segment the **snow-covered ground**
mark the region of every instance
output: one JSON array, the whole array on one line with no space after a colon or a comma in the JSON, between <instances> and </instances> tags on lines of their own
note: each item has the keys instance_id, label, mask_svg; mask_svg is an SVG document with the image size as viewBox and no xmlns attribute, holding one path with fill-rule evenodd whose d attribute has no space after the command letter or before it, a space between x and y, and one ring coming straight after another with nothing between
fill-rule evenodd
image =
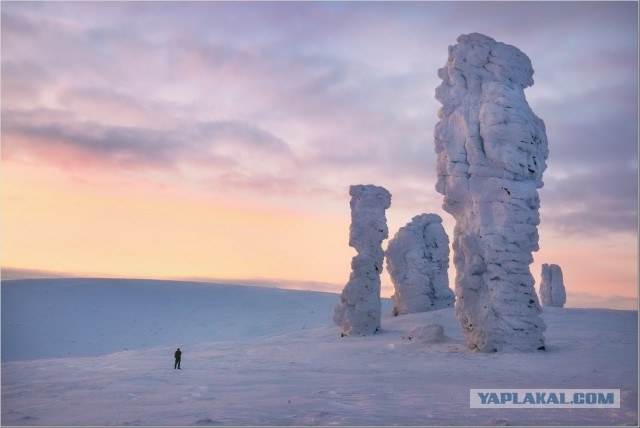
<instances>
[{"instance_id":1,"label":"snow-covered ground","mask_svg":"<svg viewBox=\"0 0 640 428\"><path fill-rule=\"evenodd\" d=\"M2 282L2 425L537 425L638 425L638 370L637 311L546 308L542 315L547 325L547 352L483 354L467 351L452 308L398 317L382 316L383 333L367 337L340 338L339 329L331 323L331 310L339 298L336 294L250 287L164 281L59 279ZM596 388L621 390L621 409L470 409L468 390L472 388ZM447 339L440 343L404 339L411 331L429 324L442 324ZM179 345L183 351L182 370L173 370L173 352ZM383 314L391 310L391 301L383 301Z\"/></svg>"}]
</instances>

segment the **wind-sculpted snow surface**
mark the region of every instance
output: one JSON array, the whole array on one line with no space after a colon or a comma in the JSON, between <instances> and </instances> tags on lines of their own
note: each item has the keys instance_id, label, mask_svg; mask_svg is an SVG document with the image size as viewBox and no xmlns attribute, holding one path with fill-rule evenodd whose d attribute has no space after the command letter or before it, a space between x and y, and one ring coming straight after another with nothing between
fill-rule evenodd
<instances>
[{"instance_id":1,"label":"wind-sculpted snow surface","mask_svg":"<svg viewBox=\"0 0 640 428\"><path fill-rule=\"evenodd\" d=\"M380 243L389 236L386 222L385 211L391 204L391 194L384 188L371 185L355 185L350 187L351 203L351 221L349 243L358 253L352 260L351 266L352 270L349 280L341 294L340 301L335 307L333 313L333 321L341 328L343 336L373 334L379 330L381 321L380 276L383 265L384 253Z\"/></svg>"},{"instance_id":2,"label":"wind-sculpted snow surface","mask_svg":"<svg viewBox=\"0 0 640 428\"><path fill-rule=\"evenodd\" d=\"M382 319L381 333L351 341L346 347L326 317L338 295L304 291L168 281L67 279L51 280L1 281L2 353L1 426L81 426L398 426L638 426L638 311L632 310L546 308L542 315L549 326L545 336L555 351L541 358L510 353L469 355L452 308ZM620 388L620 408L565 409L507 408L498 410L472 409L469 405L469 388L505 388ZM178 345L184 352L181 370L173 370L173 352ZM383 313L391 309L391 301L382 298ZM15 358L4 359L16 348Z\"/></svg>"},{"instance_id":3,"label":"wind-sculpted snow surface","mask_svg":"<svg viewBox=\"0 0 640 428\"><path fill-rule=\"evenodd\" d=\"M449 56L445 67L437 72L443 83L436 89L436 99L443 104L435 130L435 149L438 157L436 190L444 196L443 208L456 219L453 242L454 262L456 269L456 315L465 334L467 346L483 351L526 351L543 348L545 324L539 316L540 308L529 266L533 260L532 251L538 251L539 199L537 189L543 186L542 178L548 153L544 122L532 112L525 98L524 89L533 84L533 70L529 58L515 47L501 43L481 34L460 35L457 45L449 47Z\"/></svg>"},{"instance_id":4,"label":"wind-sculpted snow surface","mask_svg":"<svg viewBox=\"0 0 640 428\"><path fill-rule=\"evenodd\" d=\"M442 220L437 214L422 214L414 217L408 224L401 228L389 242L386 252L387 268L396 291L392 297L394 304L393 314L397 316L410 313L423 312L453 306L454 302L454 295L448 283L449 251L449 239L442 225Z\"/></svg>"},{"instance_id":5,"label":"wind-sculpted snow surface","mask_svg":"<svg viewBox=\"0 0 640 428\"><path fill-rule=\"evenodd\" d=\"M540 288L540 298L542 306L563 307L566 302L566 292L563 280L563 275L560 266L553 264L543 264L542 268Z\"/></svg>"}]
</instances>

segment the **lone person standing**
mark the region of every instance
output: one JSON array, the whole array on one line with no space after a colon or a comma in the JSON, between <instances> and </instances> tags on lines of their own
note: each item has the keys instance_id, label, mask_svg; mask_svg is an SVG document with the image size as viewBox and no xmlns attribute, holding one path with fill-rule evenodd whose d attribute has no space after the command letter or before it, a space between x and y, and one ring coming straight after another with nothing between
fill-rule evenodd
<instances>
[{"instance_id":1,"label":"lone person standing","mask_svg":"<svg viewBox=\"0 0 640 428\"><path fill-rule=\"evenodd\" d=\"M174 369L180 369L181 357L182 352L181 351L178 347L174 354L175 360Z\"/></svg>"}]
</instances>

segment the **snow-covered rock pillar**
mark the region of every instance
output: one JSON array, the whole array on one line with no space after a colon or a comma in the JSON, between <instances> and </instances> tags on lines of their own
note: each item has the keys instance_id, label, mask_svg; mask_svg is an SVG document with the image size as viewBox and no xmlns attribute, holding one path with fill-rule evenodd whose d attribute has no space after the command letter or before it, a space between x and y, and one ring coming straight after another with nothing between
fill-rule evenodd
<instances>
[{"instance_id":1,"label":"snow-covered rock pillar","mask_svg":"<svg viewBox=\"0 0 640 428\"><path fill-rule=\"evenodd\" d=\"M351 222L349 240L349 245L357 250L357 255L353 258L351 263L352 271L348 282L342 292L339 303L334 307L333 320L340 327L343 336L358 335L371 335L380 329L381 307L380 293L381 289L380 276L383 267L384 253L381 245L382 241L388 237L388 228L386 223L385 210L390 207L391 199L391 194L384 188L372 185L355 185L350 187L351 203Z\"/></svg>"},{"instance_id":2,"label":"snow-covered rock pillar","mask_svg":"<svg viewBox=\"0 0 640 428\"><path fill-rule=\"evenodd\" d=\"M393 313L395 316L411 313L428 311L453 306L454 302L454 295L448 284L449 250L449 240L443 226L441 217L435 214L422 214L414 217L407 225L400 228L393 238L389 242L386 252L387 268L396 291L392 297L394 304Z\"/></svg>"},{"instance_id":3,"label":"snow-covered rock pillar","mask_svg":"<svg viewBox=\"0 0 640 428\"><path fill-rule=\"evenodd\" d=\"M544 123L532 111L525 98L524 89L533 84L533 70L529 58L516 48L480 34L460 35L457 45L450 46L447 64L437 72L443 83L436 89L435 98L443 104L435 130L435 148L437 155L437 191L444 195L443 208L456 219L453 242L454 260L456 271L456 315L461 326L468 346L485 352L500 351L523 351L543 349L545 324L539 315L541 311L529 266L533 261L532 252L538 250L539 199L537 189L543 187L542 176L545 169L548 150Z\"/></svg>"},{"instance_id":4,"label":"snow-covered rock pillar","mask_svg":"<svg viewBox=\"0 0 640 428\"><path fill-rule=\"evenodd\" d=\"M563 275L560 266L553 264L543 264L542 267L540 289L540 299L543 307L563 307L566 302L566 292L563 280Z\"/></svg>"}]
</instances>

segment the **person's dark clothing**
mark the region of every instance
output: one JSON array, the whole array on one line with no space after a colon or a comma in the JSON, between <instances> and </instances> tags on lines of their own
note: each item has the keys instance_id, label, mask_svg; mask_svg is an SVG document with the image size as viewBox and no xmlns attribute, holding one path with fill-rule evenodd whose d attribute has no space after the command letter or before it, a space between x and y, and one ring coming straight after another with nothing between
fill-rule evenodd
<instances>
[{"instance_id":1,"label":"person's dark clothing","mask_svg":"<svg viewBox=\"0 0 640 428\"><path fill-rule=\"evenodd\" d=\"M174 354L175 360L174 369L180 369L181 357L182 352L181 352L179 348L178 348Z\"/></svg>"}]
</instances>

